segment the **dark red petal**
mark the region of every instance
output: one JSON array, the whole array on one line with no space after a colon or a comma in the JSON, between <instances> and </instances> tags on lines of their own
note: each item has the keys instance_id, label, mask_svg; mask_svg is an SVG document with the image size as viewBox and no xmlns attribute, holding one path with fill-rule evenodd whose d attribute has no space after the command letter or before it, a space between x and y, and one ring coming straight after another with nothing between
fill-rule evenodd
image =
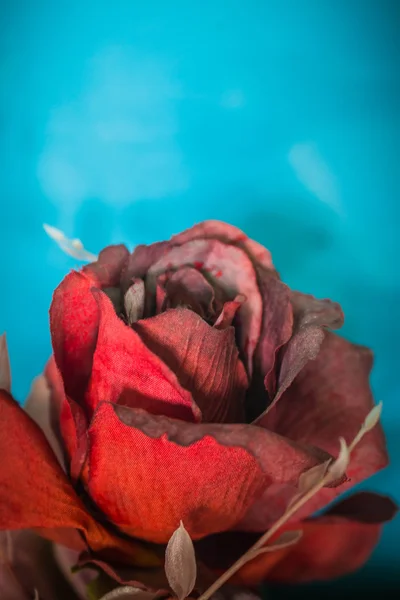
<instances>
[{"instance_id":1,"label":"dark red petal","mask_svg":"<svg viewBox=\"0 0 400 600\"><path fill-rule=\"evenodd\" d=\"M93 356L96 345L99 322L99 309L90 289L94 284L94 280L89 274L72 272L62 281L54 293L50 311L50 327L55 360L63 379L66 394L74 399L83 406L84 393L89 380L92 367Z\"/></svg>"},{"instance_id":2,"label":"dark red petal","mask_svg":"<svg viewBox=\"0 0 400 600\"><path fill-rule=\"evenodd\" d=\"M99 254L97 261L83 267L83 272L95 279L97 286L102 288L115 287L119 286L122 272L130 256L128 249L123 244L105 247Z\"/></svg>"},{"instance_id":3,"label":"dark red petal","mask_svg":"<svg viewBox=\"0 0 400 600\"><path fill-rule=\"evenodd\" d=\"M233 300L225 302L219 315L213 326L217 329L224 329L231 326L234 319L238 310L243 303L246 299L243 295L239 295Z\"/></svg>"},{"instance_id":4,"label":"dark red petal","mask_svg":"<svg viewBox=\"0 0 400 600\"><path fill-rule=\"evenodd\" d=\"M177 308L138 322L133 327L149 349L160 358L176 375L182 387L189 391L202 412L203 421L212 422L240 422L244 420L244 409L243 402L248 383L247 376L236 347L234 329L230 327L221 331L210 326L196 312L183 308Z\"/></svg>"},{"instance_id":5,"label":"dark red petal","mask_svg":"<svg viewBox=\"0 0 400 600\"><path fill-rule=\"evenodd\" d=\"M85 398L85 406L93 412L100 401L106 400L144 409L155 414L160 414L190 421L201 420L201 414L190 393L181 387L175 374L163 363L161 359L150 351L135 331L118 318L109 299L99 290L93 289L92 294L99 312L99 321L97 345L93 358L91 377Z\"/></svg>"},{"instance_id":6,"label":"dark red petal","mask_svg":"<svg viewBox=\"0 0 400 600\"><path fill-rule=\"evenodd\" d=\"M64 447L68 458L68 471L74 483L78 480L86 454L87 446L87 418L84 409L76 402L71 398L66 396L63 381L61 375L53 357L51 357L46 366L45 371L45 377L50 390L51 398L51 404L50 408L53 431L57 438L62 438Z\"/></svg>"},{"instance_id":7,"label":"dark red petal","mask_svg":"<svg viewBox=\"0 0 400 600\"><path fill-rule=\"evenodd\" d=\"M167 279L165 283L165 289L167 296L167 303L169 308L174 308L180 306L187 306L203 317L212 316L213 312L214 291L212 287L201 272L192 267L184 266L173 272Z\"/></svg>"},{"instance_id":8,"label":"dark red petal","mask_svg":"<svg viewBox=\"0 0 400 600\"><path fill-rule=\"evenodd\" d=\"M153 564L157 564L149 553L134 543L123 540L106 530L91 517L76 494L49 445L42 431L9 394L0 390L0 455L8 459L1 461L0 472L0 530L29 529L39 529L42 535L57 542L72 546L79 551L87 548L85 540L94 551L116 551L120 557L125 556L146 567L151 559ZM81 536L76 535L76 530L81 531Z\"/></svg>"},{"instance_id":9,"label":"dark red petal","mask_svg":"<svg viewBox=\"0 0 400 600\"><path fill-rule=\"evenodd\" d=\"M303 535L299 542L290 548L290 553L268 574L268 580L295 583L300 582L333 579L352 572L359 568L367 561L379 538L382 528L382 524L393 518L397 511L397 507L391 499L380 495L366 492L362 492L339 502L324 515L298 524L303 531Z\"/></svg>"},{"instance_id":10,"label":"dark red petal","mask_svg":"<svg viewBox=\"0 0 400 600\"><path fill-rule=\"evenodd\" d=\"M235 245L243 248L252 259L267 269L273 267L271 256L268 250L260 244L250 239L238 228L229 224L215 220L209 220L198 224L187 230L175 236L171 239L171 243L181 245L186 243L195 239L217 239L225 243Z\"/></svg>"},{"instance_id":11,"label":"dark red petal","mask_svg":"<svg viewBox=\"0 0 400 600\"><path fill-rule=\"evenodd\" d=\"M257 427L242 425L192 424L152 415L142 411L102 402L98 407L89 430L90 445L87 468L83 472L87 478L86 485L91 497L114 524L130 535L159 543L166 543L181 521L193 539L234 527L258 497L272 484L295 484L303 471L320 462L308 447L297 446L285 439ZM272 514L276 509L273 495L270 500Z\"/></svg>"},{"instance_id":12,"label":"dark red petal","mask_svg":"<svg viewBox=\"0 0 400 600\"><path fill-rule=\"evenodd\" d=\"M326 299L319 300L310 295L292 291L291 295L294 317L294 328L293 335L283 352L278 379L278 390L272 377L267 376L265 383L267 389L273 399L273 403L268 407L269 411L272 405L279 400L283 392L287 389L306 363L310 360L314 360L319 352L324 336L323 328L337 329L343 325L344 317L342 310L339 304Z\"/></svg>"},{"instance_id":13,"label":"dark red petal","mask_svg":"<svg viewBox=\"0 0 400 600\"><path fill-rule=\"evenodd\" d=\"M194 266L206 274L207 278L216 289L220 288L224 291L227 298L233 300L239 294L243 294L247 298L238 311L241 322L240 343L247 356L247 367L250 374L252 367L252 356L260 335L262 311L262 302L253 265L244 251L234 246L227 245L217 240L207 240L201 239L188 242L181 246L175 246L163 255L161 259L149 269L146 282L150 294L155 295L157 278L162 273L172 268L178 268L184 266Z\"/></svg>"},{"instance_id":14,"label":"dark red petal","mask_svg":"<svg viewBox=\"0 0 400 600\"><path fill-rule=\"evenodd\" d=\"M351 442L358 432L366 416L374 405L369 383L369 374L372 364L372 354L365 348L354 345L334 334L327 331L319 353L316 359L307 363L289 388L282 396L280 400L258 424L296 441L311 444L321 448L333 455L337 455L339 448L339 437L344 437L347 443ZM303 517L324 506L340 492L367 478L386 465L388 461L384 435L379 423L372 431L365 436L352 453L349 467L346 473L351 480L338 488L321 490L313 499L309 501L297 516Z\"/></svg>"},{"instance_id":15,"label":"dark red petal","mask_svg":"<svg viewBox=\"0 0 400 600\"><path fill-rule=\"evenodd\" d=\"M263 311L262 324L259 341L255 355L255 365L256 373L260 373L263 383L266 376L272 375L277 351L289 340L292 334L293 324L293 313L290 298L290 291L288 287L280 281L277 275L274 271L258 268L257 271L258 280L263 304Z\"/></svg>"},{"instance_id":16,"label":"dark red petal","mask_svg":"<svg viewBox=\"0 0 400 600\"><path fill-rule=\"evenodd\" d=\"M240 569L231 581L239 584L254 586L271 579L291 583L302 581L302 568L304 563L305 580L330 578L329 569L332 577L345 572L334 573L336 561L343 565L340 555L342 553L350 555L349 571L357 567L352 560L353 544L351 539L346 540L346 532L358 535L360 531L370 531L374 543L374 528L368 530L358 525L379 525L392 519L398 510L392 499L372 493L361 492L337 503L324 515L315 519L285 525L272 539L272 542L285 531L303 530L305 536L294 545L278 550L260 555ZM222 572L242 556L259 539L259 534L236 532L226 532L195 542L196 556L214 571ZM315 535L316 526L322 525L319 542L325 539L322 562L319 562L319 551L309 545L310 537ZM371 536L367 535L367 552L371 550ZM339 546L337 546L337 532L342 535ZM356 544L360 545L365 538L363 533ZM333 543L330 534L332 530L336 534ZM321 565L327 576L321 577ZM340 526L330 527L332 521ZM354 557L356 561L360 559L360 554ZM325 531L326 537L322 538Z\"/></svg>"},{"instance_id":17,"label":"dark red petal","mask_svg":"<svg viewBox=\"0 0 400 600\"><path fill-rule=\"evenodd\" d=\"M136 247L129 257L121 274L120 284L124 293L130 286L133 280L139 278L144 279L151 265L159 260L169 247L169 242L158 242L148 246L146 245L140 245Z\"/></svg>"}]
</instances>

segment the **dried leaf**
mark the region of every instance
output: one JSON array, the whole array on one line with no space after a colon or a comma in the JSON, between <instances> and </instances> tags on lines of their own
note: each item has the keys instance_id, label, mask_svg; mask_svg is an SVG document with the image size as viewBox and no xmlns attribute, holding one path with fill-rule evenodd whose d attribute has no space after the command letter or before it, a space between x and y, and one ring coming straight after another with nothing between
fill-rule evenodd
<instances>
[{"instance_id":1,"label":"dried leaf","mask_svg":"<svg viewBox=\"0 0 400 600\"><path fill-rule=\"evenodd\" d=\"M130 586L122 586L113 590L102 597L101 600L151 600L156 598L156 594L144 591L140 589Z\"/></svg>"},{"instance_id":2,"label":"dried leaf","mask_svg":"<svg viewBox=\"0 0 400 600\"><path fill-rule=\"evenodd\" d=\"M320 464L319 464L306 471L300 475L298 485L298 492L292 498L288 505L287 509L294 505L301 497L309 492L314 487L322 481L326 474L328 468L331 461L330 460Z\"/></svg>"},{"instance_id":3,"label":"dried leaf","mask_svg":"<svg viewBox=\"0 0 400 600\"><path fill-rule=\"evenodd\" d=\"M294 531L288 531L281 534L274 542L255 551L251 555L250 560L261 554L262 554L286 548L295 544L300 540L303 534L303 530L298 530Z\"/></svg>"},{"instance_id":4,"label":"dried leaf","mask_svg":"<svg viewBox=\"0 0 400 600\"><path fill-rule=\"evenodd\" d=\"M68 239L62 231L52 226L43 223L43 228L50 238L54 240L65 253L79 260L87 262L93 262L97 260L97 256L94 254L84 249L82 242L78 239Z\"/></svg>"},{"instance_id":5,"label":"dried leaf","mask_svg":"<svg viewBox=\"0 0 400 600\"><path fill-rule=\"evenodd\" d=\"M339 438L341 448L338 457L328 468L327 474L325 478L325 484L331 483L343 477L345 473L349 463L350 457L350 451L344 439L345 438Z\"/></svg>"},{"instance_id":6,"label":"dried leaf","mask_svg":"<svg viewBox=\"0 0 400 600\"><path fill-rule=\"evenodd\" d=\"M134 323L138 320L142 318L144 313L145 295L145 287L143 279L137 279L129 288L125 294L124 299L124 305L127 318L128 322L130 325Z\"/></svg>"},{"instance_id":7,"label":"dried leaf","mask_svg":"<svg viewBox=\"0 0 400 600\"><path fill-rule=\"evenodd\" d=\"M364 436L364 435L370 431L376 426L380 419L383 405L381 401L378 405L374 406L372 410L368 414L363 423L358 433L352 442L349 447L349 451L351 452Z\"/></svg>"},{"instance_id":8,"label":"dried leaf","mask_svg":"<svg viewBox=\"0 0 400 600\"><path fill-rule=\"evenodd\" d=\"M0 337L0 389L4 389L8 392L11 392L11 370L9 357L6 336L4 332Z\"/></svg>"},{"instance_id":9,"label":"dried leaf","mask_svg":"<svg viewBox=\"0 0 400 600\"><path fill-rule=\"evenodd\" d=\"M167 545L165 557L165 571L170 586L177 596L178 600L182 600L190 594L194 587L196 580L197 569L194 549L192 541L181 520L180 525L172 535Z\"/></svg>"}]
</instances>

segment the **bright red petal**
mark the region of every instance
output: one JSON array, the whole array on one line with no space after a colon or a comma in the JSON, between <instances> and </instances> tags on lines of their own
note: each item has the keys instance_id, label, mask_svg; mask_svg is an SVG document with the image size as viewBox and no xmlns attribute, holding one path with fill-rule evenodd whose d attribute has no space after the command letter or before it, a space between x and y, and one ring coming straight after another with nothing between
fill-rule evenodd
<instances>
[{"instance_id":1,"label":"bright red petal","mask_svg":"<svg viewBox=\"0 0 400 600\"><path fill-rule=\"evenodd\" d=\"M161 359L148 349L137 333L116 315L112 304L106 295L93 288L92 294L98 308L99 320L97 344L93 359L91 377L85 398L85 406L94 411L99 402L105 400L126 405L131 407L142 408L154 414L160 414L188 421L201 421L201 414L190 393L181 387L176 376Z\"/></svg>"},{"instance_id":2,"label":"bright red petal","mask_svg":"<svg viewBox=\"0 0 400 600\"><path fill-rule=\"evenodd\" d=\"M289 388L274 407L258 424L296 441L317 446L336 456L339 450L339 437L344 437L347 443L351 442L358 432L366 416L374 405L369 383L369 374L372 363L372 354L366 349L352 344L332 333L327 332L317 358L307 363ZM347 474L351 481L337 488L321 490L312 500L308 502L297 516L301 518L324 506L340 492L367 478L386 465L388 461L384 436L379 424L365 436L353 452Z\"/></svg>"},{"instance_id":3,"label":"bright red petal","mask_svg":"<svg viewBox=\"0 0 400 600\"><path fill-rule=\"evenodd\" d=\"M155 296L157 279L160 274L170 269L185 266L192 266L206 273L214 288L223 290L227 299L234 300L238 294L243 294L247 300L242 304L238 311L240 318L240 345L246 354L248 370L251 374L253 353L259 339L262 315L262 302L253 265L251 261L244 251L237 247L225 244L217 240L200 239L187 242L181 246L175 246L163 255L148 271L146 282L150 294Z\"/></svg>"},{"instance_id":4,"label":"bright red petal","mask_svg":"<svg viewBox=\"0 0 400 600\"><path fill-rule=\"evenodd\" d=\"M195 239L217 239L227 244L235 245L244 249L253 260L261 265L265 268L273 268L271 255L265 247L247 237L239 228L223 222L215 220L209 220L198 224L187 230L175 236L171 239L171 243L181 245L186 243Z\"/></svg>"},{"instance_id":5,"label":"bright red petal","mask_svg":"<svg viewBox=\"0 0 400 600\"><path fill-rule=\"evenodd\" d=\"M9 394L0 390L0 456L7 458L1 461L0 472L0 530L29 529L38 529L43 536L78 550L87 548L85 541L92 550L114 552L120 557L127 557L146 567L151 557L148 552L143 550L134 543L123 540L109 532L91 517L76 494L49 445L42 431ZM83 535L77 535L79 530Z\"/></svg>"},{"instance_id":6,"label":"bright red petal","mask_svg":"<svg viewBox=\"0 0 400 600\"><path fill-rule=\"evenodd\" d=\"M96 345L99 322L99 312L97 304L90 290L95 283L94 278L82 272L72 272L63 281L54 292L52 304L50 310L50 323L52 342L56 364L61 373L67 395L73 398L83 406L84 393L89 380L92 367L93 356Z\"/></svg>"},{"instance_id":7,"label":"bright red petal","mask_svg":"<svg viewBox=\"0 0 400 600\"><path fill-rule=\"evenodd\" d=\"M208 325L199 315L189 309L179 308L167 311L155 317L137 322L134 328L149 349L160 358L176 375L182 387L190 392L202 413L202 420L208 422L244 422L244 409L243 402L248 383L247 376L236 347L234 329L230 327L221 331Z\"/></svg>"},{"instance_id":8,"label":"bright red petal","mask_svg":"<svg viewBox=\"0 0 400 600\"><path fill-rule=\"evenodd\" d=\"M83 471L90 496L115 525L130 535L159 543L167 542L181 520L193 539L232 528L267 487L288 484L294 486L301 472L327 458L317 457L306 447L297 446L285 439L259 428L243 425L191 424L149 414L143 411L102 402L98 407L89 430L88 468ZM274 505L274 495L270 496L271 515L282 509Z\"/></svg>"}]
</instances>

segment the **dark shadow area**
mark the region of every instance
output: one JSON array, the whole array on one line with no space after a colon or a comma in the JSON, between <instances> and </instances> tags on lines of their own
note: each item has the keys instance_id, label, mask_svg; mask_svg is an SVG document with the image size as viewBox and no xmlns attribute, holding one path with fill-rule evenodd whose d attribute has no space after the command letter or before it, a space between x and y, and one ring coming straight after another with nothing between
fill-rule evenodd
<instances>
[{"instance_id":1,"label":"dark shadow area","mask_svg":"<svg viewBox=\"0 0 400 600\"><path fill-rule=\"evenodd\" d=\"M271 585L263 587L263 599L268 600L297 600L301 599L314 600L351 600L361 597L365 599L384 600L398 599L400 595L400 567L394 563L389 565L368 565L356 573L332 582L321 582L313 584L305 584L293 586Z\"/></svg>"}]
</instances>

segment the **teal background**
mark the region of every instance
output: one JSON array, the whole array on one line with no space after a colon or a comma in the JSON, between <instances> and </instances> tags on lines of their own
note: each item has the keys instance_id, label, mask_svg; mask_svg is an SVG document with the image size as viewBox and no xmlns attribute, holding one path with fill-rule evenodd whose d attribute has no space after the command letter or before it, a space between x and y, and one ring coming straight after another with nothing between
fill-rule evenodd
<instances>
[{"instance_id":1,"label":"teal background","mask_svg":"<svg viewBox=\"0 0 400 600\"><path fill-rule=\"evenodd\" d=\"M0 235L1 267L0 330L7 330L12 363L14 394L23 401L32 378L40 372L50 352L47 314L53 288L77 262L63 254L41 229L44 222L62 228L68 236L81 238L87 249L97 253L104 245L122 241L130 245L163 239L205 218L223 219L240 227L269 248L285 281L295 288L341 302L346 315L345 336L373 348L377 358L372 380L376 398L384 402L383 423L388 436L392 466L363 486L400 497L399 460L400 451L399 356L398 352L400 284L397 268L400 246L397 235L399 227L400 2L360 0L212 0L83 1L18 0L0 5ZM368 566L354 576L307 592L310 598L345 590L398 585L400 523L398 518L386 530Z\"/></svg>"}]
</instances>

